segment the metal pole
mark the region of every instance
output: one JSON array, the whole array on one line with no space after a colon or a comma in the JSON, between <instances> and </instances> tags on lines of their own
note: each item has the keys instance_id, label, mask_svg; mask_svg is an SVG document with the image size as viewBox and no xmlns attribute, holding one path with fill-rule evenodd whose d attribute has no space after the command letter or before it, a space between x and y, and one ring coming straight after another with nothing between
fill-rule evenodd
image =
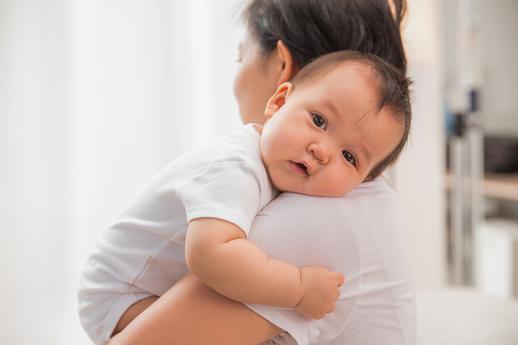
<instances>
[{"instance_id":1,"label":"metal pole","mask_svg":"<svg viewBox=\"0 0 518 345\"><path fill-rule=\"evenodd\" d=\"M464 240L464 218L463 216L465 207L463 201L463 176L462 178L463 170L462 158L463 156L463 137L455 137L451 139L450 146L451 168L452 173L451 200L451 216L453 248L452 255L452 265L453 283L460 286L463 282L464 272L463 266L464 256L463 246Z\"/></svg>"}]
</instances>

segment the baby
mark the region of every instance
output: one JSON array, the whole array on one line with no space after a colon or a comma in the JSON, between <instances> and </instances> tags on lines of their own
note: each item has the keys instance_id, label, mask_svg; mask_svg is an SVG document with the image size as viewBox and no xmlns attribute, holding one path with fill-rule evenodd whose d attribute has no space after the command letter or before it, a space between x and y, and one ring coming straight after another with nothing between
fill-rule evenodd
<instances>
[{"instance_id":1,"label":"baby","mask_svg":"<svg viewBox=\"0 0 518 345\"><path fill-rule=\"evenodd\" d=\"M248 125L207 147L191 151L175 160L145 186L103 235L96 250L91 256L84 270L79 295L80 318L84 328L96 344L107 344L122 316L135 303L151 296L160 296L190 271L207 285L224 296L243 303L269 305L294 309L304 316L317 319L332 311L344 280L343 275L317 266L298 267L266 256L260 249L246 239L255 215L280 192L287 191L316 196L342 196L366 180L373 179L397 159L408 137L411 115L408 91L409 81L394 68L374 56L347 51L325 55L303 68L291 82L280 85L266 105L264 127Z\"/></svg>"}]
</instances>

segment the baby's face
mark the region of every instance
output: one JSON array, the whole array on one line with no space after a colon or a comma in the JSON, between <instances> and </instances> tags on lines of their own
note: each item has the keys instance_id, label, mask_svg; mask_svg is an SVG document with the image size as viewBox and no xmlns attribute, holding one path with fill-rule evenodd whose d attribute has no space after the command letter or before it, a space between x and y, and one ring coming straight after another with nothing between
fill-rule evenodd
<instances>
[{"instance_id":1,"label":"baby's face","mask_svg":"<svg viewBox=\"0 0 518 345\"><path fill-rule=\"evenodd\" d=\"M265 113L267 120L263 128L261 138L261 156L274 186L279 190L317 196L341 196L350 191L362 182L373 168L393 151L402 137L403 129L401 124L385 106L378 112L376 92L373 81L369 79L366 67L354 62L345 62L323 76L316 76L294 89L290 83L282 84L268 103Z\"/></svg>"}]
</instances>

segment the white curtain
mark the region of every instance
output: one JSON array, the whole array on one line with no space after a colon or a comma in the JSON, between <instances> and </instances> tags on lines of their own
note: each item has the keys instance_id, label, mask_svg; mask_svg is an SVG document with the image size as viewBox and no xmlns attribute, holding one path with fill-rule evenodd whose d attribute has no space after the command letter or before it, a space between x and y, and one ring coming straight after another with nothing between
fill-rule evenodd
<instances>
[{"instance_id":1,"label":"white curtain","mask_svg":"<svg viewBox=\"0 0 518 345\"><path fill-rule=\"evenodd\" d=\"M138 187L181 152L234 129L241 125L231 90L240 33L238 22L239 1L100 0L0 0L0 225L3 235L0 241L0 266L2 277L0 288L0 344L82 345L90 343L80 328L76 314L75 296L79 271L98 236L110 219L121 209Z\"/></svg>"},{"instance_id":2,"label":"white curtain","mask_svg":"<svg viewBox=\"0 0 518 345\"><path fill-rule=\"evenodd\" d=\"M0 227L2 234L0 241L0 343L18 345L85 345L90 343L79 325L76 310L76 289L80 269L100 233L140 186L156 172L183 151L237 128L240 124L232 92L232 82L237 54L237 44L241 34L238 23L239 0L101 0L0 0ZM429 86L417 93L413 140L394 175L407 219L405 224L411 240L418 286L440 285L443 275L442 196L440 180L442 173L440 101L436 41L422 39L420 32L432 36L438 21L435 15L433 21L410 21L408 29L409 52L426 52L411 69L419 86ZM430 13L423 0L413 0L411 5L425 17Z\"/></svg>"}]
</instances>

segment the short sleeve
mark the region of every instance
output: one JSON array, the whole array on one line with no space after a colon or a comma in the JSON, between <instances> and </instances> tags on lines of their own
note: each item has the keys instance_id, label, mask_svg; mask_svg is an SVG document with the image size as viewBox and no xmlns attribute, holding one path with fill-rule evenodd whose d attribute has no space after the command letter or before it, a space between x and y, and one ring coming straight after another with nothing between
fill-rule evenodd
<instances>
[{"instance_id":1,"label":"short sleeve","mask_svg":"<svg viewBox=\"0 0 518 345\"><path fill-rule=\"evenodd\" d=\"M247 162L240 160L224 161L212 163L186 180L177 191L179 197L185 208L187 222L199 218L216 218L230 222L238 226L248 235L252 222L260 208L260 186L258 177L254 170Z\"/></svg>"}]
</instances>

